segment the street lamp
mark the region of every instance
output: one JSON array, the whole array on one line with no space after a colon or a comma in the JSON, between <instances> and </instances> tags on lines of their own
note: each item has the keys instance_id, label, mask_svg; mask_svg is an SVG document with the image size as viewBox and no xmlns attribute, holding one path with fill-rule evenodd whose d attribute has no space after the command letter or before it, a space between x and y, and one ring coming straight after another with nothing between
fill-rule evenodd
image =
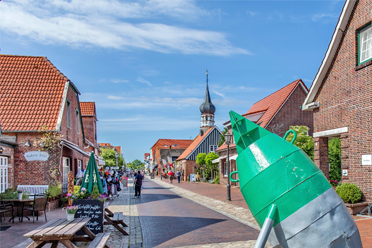
<instances>
[{"instance_id":1,"label":"street lamp","mask_svg":"<svg viewBox=\"0 0 372 248\"><path fill-rule=\"evenodd\" d=\"M116 167L118 167L118 161L119 155L116 151L115 155L116 161Z\"/></svg>"},{"instance_id":2,"label":"street lamp","mask_svg":"<svg viewBox=\"0 0 372 248\"><path fill-rule=\"evenodd\" d=\"M228 178L227 189L227 201L231 201L231 197L230 180L230 172L229 155L229 147L231 140L232 135L227 131L225 135L225 142L227 146L227 174Z\"/></svg>"}]
</instances>

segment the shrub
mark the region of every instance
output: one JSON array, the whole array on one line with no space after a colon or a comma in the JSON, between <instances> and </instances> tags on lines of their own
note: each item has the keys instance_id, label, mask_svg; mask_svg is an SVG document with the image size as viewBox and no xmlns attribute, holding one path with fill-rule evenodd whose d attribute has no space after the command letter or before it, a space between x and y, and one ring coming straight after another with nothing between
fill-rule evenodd
<instances>
[{"instance_id":1,"label":"shrub","mask_svg":"<svg viewBox=\"0 0 372 248\"><path fill-rule=\"evenodd\" d=\"M219 174L214 180L215 184L220 184L220 179Z\"/></svg>"},{"instance_id":2,"label":"shrub","mask_svg":"<svg viewBox=\"0 0 372 248\"><path fill-rule=\"evenodd\" d=\"M330 184L333 186L336 186L340 183L336 180L330 180Z\"/></svg>"},{"instance_id":3,"label":"shrub","mask_svg":"<svg viewBox=\"0 0 372 248\"><path fill-rule=\"evenodd\" d=\"M356 184L348 183L344 183L336 187L336 192L345 203L350 203L354 204L356 202L360 201L362 196L362 193L358 186Z\"/></svg>"},{"instance_id":4,"label":"shrub","mask_svg":"<svg viewBox=\"0 0 372 248\"><path fill-rule=\"evenodd\" d=\"M78 194L80 190L80 187L82 186L76 186L75 184L74 189L74 194Z\"/></svg>"}]
</instances>

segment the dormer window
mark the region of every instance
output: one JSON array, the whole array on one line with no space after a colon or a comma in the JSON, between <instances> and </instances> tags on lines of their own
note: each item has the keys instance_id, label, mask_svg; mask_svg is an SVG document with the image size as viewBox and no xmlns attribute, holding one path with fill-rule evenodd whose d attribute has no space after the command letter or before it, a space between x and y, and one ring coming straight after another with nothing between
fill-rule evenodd
<instances>
[{"instance_id":1,"label":"dormer window","mask_svg":"<svg viewBox=\"0 0 372 248\"><path fill-rule=\"evenodd\" d=\"M358 31L358 64L361 64L366 62L372 59L372 30L371 25L367 25L369 26L365 27Z\"/></svg>"},{"instance_id":2,"label":"dormer window","mask_svg":"<svg viewBox=\"0 0 372 248\"><path fill-rule=\"evenodd\" d=\"M167 147L167 145L164 145L164 147Z\"/></svg>"}]
</instances>

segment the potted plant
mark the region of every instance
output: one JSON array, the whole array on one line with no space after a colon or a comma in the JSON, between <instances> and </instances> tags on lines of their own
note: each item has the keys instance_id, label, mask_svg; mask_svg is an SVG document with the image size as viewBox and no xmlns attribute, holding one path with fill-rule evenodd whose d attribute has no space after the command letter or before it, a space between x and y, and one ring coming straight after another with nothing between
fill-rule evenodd
<instances>
[{"instance_id":1,"label":"potted plant","mask_svg":"<svg viewBox=\"0 0 372 248\"><path fill-rule=\"evenodd\" d=\"M337 185L338 187L339 182L336 180L331 180L329 181L333 188L336 189Z\"/></svg>"},{"instance_id":2,"label":"potted plant","mask_svg":"<svg viewBox=\"0 0 372 248\"><path fill-rule=\"evenodd\" d=\"M344 183L336 187L336 192L344 202L350 213L350 214L355 215L360 213L368 204L367 202L360 202L362 198L362 193L358 186L356 184L350 183Z\"/></svg>"},{"instance_id":3,"label":"potted plant","mask_svg":"<svg viewBox=\"0 0 372 248\"><path fill-rule=\"evenodd\" d=\"M73 221L74 219L75 213L77 212L78 208L78 206L68 206L66 207L67 219L69 221Z\"/></svg>"},{"instance_id":4,"label":"potted plant","mask_svg":"<svg viewBox=\"0 0 372 248\"><path fill-rule=\"evenodd\" d=\"M17 190L18 196L18 200L21 201L22 199L23 191L19 190Z\"/></svg>"}]
</instances>

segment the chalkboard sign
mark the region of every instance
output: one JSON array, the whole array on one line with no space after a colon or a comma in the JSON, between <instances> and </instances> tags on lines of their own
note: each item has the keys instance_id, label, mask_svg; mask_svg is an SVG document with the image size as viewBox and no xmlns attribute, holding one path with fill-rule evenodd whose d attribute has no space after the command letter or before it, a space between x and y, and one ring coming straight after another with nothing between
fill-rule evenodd
<instances>
[{"instance_id":1,"label":"chalkboard sign","mask_svg":"<svg viewBox=\"0 0 372 248\"><path fill-rule=\"evenodd\" d=\"M78 210L75 214L75 218L86 218L88 217L92 219L85 225L95 234L97 234L103 232L103 223L104 207L104 203L99 201L100 200L92 200L80 199L82 200L77 200L73 202L73 205L77 205L78 206ZM76 235L84 235L83 231L79 231Z\"/></svg>"}]
</instances>

